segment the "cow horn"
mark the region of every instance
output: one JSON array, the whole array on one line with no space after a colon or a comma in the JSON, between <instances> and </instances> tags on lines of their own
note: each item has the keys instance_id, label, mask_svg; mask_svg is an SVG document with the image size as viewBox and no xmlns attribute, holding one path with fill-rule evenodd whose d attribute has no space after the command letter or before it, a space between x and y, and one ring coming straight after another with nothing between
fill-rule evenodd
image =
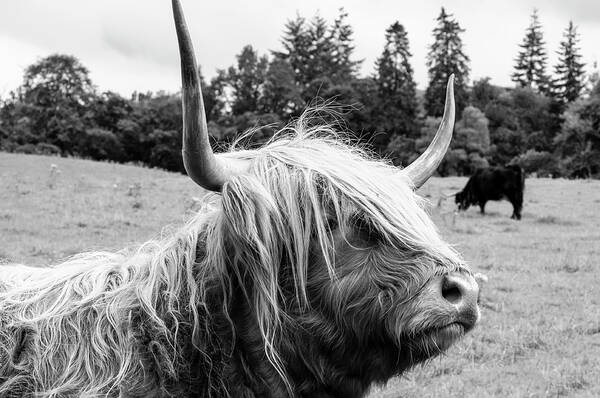
<instances>
[{"instance_id":1,"label":"cow horn","mask_svg":"<svg viewBox=\"0 0 600 398\"><path fill-rule=\"evenodd\" d=\"M403 173L409 177L415 189L420 187L433 175L443 159L451 141L454 126L455 116L455 110L453 86L454 82L454 75L452 74L448 80L443 118L435 136L431 143L425 152L403 170Z\"/></svg>"},{"instance_id":2,"label":"cow horn","mask_svg":"<svg viewBox=\"0 0 600 398\"><path fill-rule=\"evenodd\" d=\"M186 171L193 181L204 188L213 191L220 191L224 183L235 175L243 173L247 168L246 162L230 159L226 161L214 154L210 145L207 124L196 61L190 36L185 21L179 0L172 0L172 5L181 61L183 126L182 149L183 160Z\"/></svg>"}]
</instances>

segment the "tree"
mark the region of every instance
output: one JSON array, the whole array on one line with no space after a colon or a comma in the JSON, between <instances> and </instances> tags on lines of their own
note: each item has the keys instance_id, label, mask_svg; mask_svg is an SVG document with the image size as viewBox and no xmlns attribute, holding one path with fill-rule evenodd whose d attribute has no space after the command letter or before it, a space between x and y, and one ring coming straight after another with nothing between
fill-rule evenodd
<instances>
[{"instance_id":1,"label":"tree","mask_svg":"<svg viewBox=\"0 0 600 398\"><path fill-rule=\"evenodd\" d=\"M376 60L376 72L375 79L378 89L377 93L378 101L376 118L380 129L388 133L390 138L394 135L401 135L415 138L419 132L419 127L417 122L418 112L418 106L416 98L416 85L413 78L413 70L409 61L411 56L407 34L404 28L399 22L395 22L386 30L383 54Z\"/></svg>"},{"instance_id":2,"label":"tree","mask_svg":"<svg viewBox=\"0 0 600 398\"><path fill-rule=\"evenodd\" d=\"M260 57L250 44L243 48L241 52L237 57L237 66L230 67L228 71L228 82L231 86L233 99L232 104L232 110L233 114L240 114L246 112L257 112L260 98L263 92L268 66L268 60L266 56Z\"/></svg>"},{"instance_id":3,"label":"tree","mask_svg":"<svg viewBox=\"0 0 600 398\"><path fill-rule=\"evenodd\" d=\"M530 87L542 93L547 93L549 89L549 78L546 73L547 56L543 36L542 28L538 18L537 9L534 9L529 27L528 27L522 44L520 44L521 49L516 59L515 69L511 79L520 87Z\"/></svg>"},{"instance_id":4,"label":"tree","mask_svg":"<svg viewBox=\"0 0 600 398\"><path fill-rule=\"evenodd\" d=\"M460 175L465 174L465 170L469 170L469 155L465 149L455 145L449 149L438 169L441 176L456 175ZM441 117L435 117L427 116L424 121L421 130L421 135L415 142L415 152L418 154L423 153L431 142L436 133L441 121Z\"/></svg>"},{"instance_id":5,"label":"tree","mask_svg":"<svg viewBox=\"0 0 600 398\"><path fill-rule=\"evenodd\" d=\"M287 119L297 111L304 107L304 102L302 99L300 90L295 81L294 73L291 66L287 60L275 58L270 62L266 75L263 94L261 98L260 107L261 111L267 113L274 113L280 116L283 120Z\"/></svg>"},{"instance_id":6,"label":"tree","mask_svg":"<svg viewBox=\"0 0 600 398\"><path fill-rule=\"evenodd\" d=\"M210 84L205 91L203 89L203 99L205 99L205 111L207 116L207 120L218 121L230 106L226 93L226 89L229 79L226 71L219 69L216 76L212 78Z\"/></svg>"},{"instance_id":7,"label":"tree","mask_svg":"<svg viewBox=\"0 0 600 398\"><path fill-rule=\"evenodd\" d=\"M42 59L26 69L23 83L14 99L20 103L18 117L28 117L30 130L36 136L36 141L54 145L60 148L65 154L78 154L78 140L83 138L86 128L94 126L88 110L95 99L95 90L90 79L88 70L74 56L59 54L55 54Z\"/></svg>"},{"instance_id":8,"label":"tree","mask_svg":"<svg viewBox=\"0 0 600 398\"><path fill-rule=\"evenodd\" d=\"M452 143L451 149L457 162L456 164L447 163L446 168L446 174L455 173L463 175L470 175L478 168L487 166L488 164L486 157L490 149L490 136L488 126L488 121L484 114L479 109L472 106L468 106L463 110L461 120L456 123L455 132L455 137ZM448 162L453 158L451 157Z\"/></svg>"},{"instance_id":9,"label":"tree","mask_svg":"<svg viewBox=\"0 0 600 398\"><path fill-rule=\"evenodd\" d=\"M470 94L470 104L479 109L484 110L487 108L488 104L493 103L498 100L502 90L498 87L491 84L489 76L478 80L474 82Z\"/></svg>"},{"instance_id":10,"label":"tree","mask_svg":"<svg viewBox=\"0 0 600 398\"><path fill-rule=\"evenodd\" d=\"M559 128L556 120L551 111L552 100L544 94L535 91L531 88L526 87L524 88L517 88L511 91L511 99L513 111L517 118L518 127L524 134L527 149L534 149L537 151L552 151L553 147L552 141Z\"/></svg>"},{"instance_id":11,"label":"tree","mask_svg":"<svg viewBox=\"0 0 600 398\"><path fill-rule=\"evenodd\" d=\"M354 49L352 34L353 36L353 28L345 21L349 14L341 7L338 16L329 30L329 40L331 41L332 49L331 59L332 69L330 72L330 77L334 84L338 84L355 79L358 70L363 60L353 61L352 57Z\"/></svg>"},{"instance_id":12,"label":"tree","mask_svg":"<svg viewBox=\"0 0 600 398\"><path fill-rule=\"evenodd\" d=\"M173 171L183 171L183 161L181 153L181 136L179 132L171 130L167 131L156 129L150 134L148 138L151 143L151 148L149 156L149 164L154 167L158 167Z\"/></svg>"},{"instance_id":13,"label":"tree","mask_svg":"<svg viewBox=\"0 0 600 398\"><path fill-rule=\"evenodd\" d=\"M304 85L308 83L309 79L307 70L310 60L311 37L308 30L305 18L297 14L296 18L287 22L284 28L284 33L281 42L283 47L283 51L278 52L274 50L273 55L278 59L287 61L291 68L294 74L296 83L300 85Z\"/></svg>"},{"instance_id":14,"label":"tree","mask_svg":"<svg viewBox=\"0 0 600 398\"><path fill-rule=\"evenodd\" d=\"M488 166L487 157L491 148L490 141L490 133L488 127L488 121L482 111L472 106L468 106L463 110L461 120L456 123L454 138L448 151L438 170L441 176L454 175L471 175L475 169ZM415 140L415 149L411 154L412 159L424 152L435 135L442 118L427 117L424 121L421 130L421 136ZM390 143L404 149L411 149L406 142L394 140ZM411 161L410 157L401 158L403 162ZM395 156L400 157L400 153Z\"/></svg>"},{"instance_id":15,"label":"tree","mask_svg":"<svg viewBox=\"0 0 600 398\"><path fill-rule=\"evenodd\" d=\"M94 121L97 127L107 130L114 130L120 120L125 119L130 115L133 110L130 101L129 101L118 94L113 92L107 91L97 96L91 107Z\"/></svg>"},{"instance_id":16,"label":"tree","mask_svg":"<svg viewBox=\"0 0 600 398\"><path fill-rule=\"evenodd\" d=\"M132 115L131 118L120 119L115 126L115 133L123 149L123 156L122 161L126 161L148 162L148 152L150 148L147 142L147 136L143 132L138 119Z\"/></svg>"},{"instance_id":17,"label":"tree","mask_svg":"<svg viewBox=\"0 0 600 398\"><path fill-rule=\"evenodd\" d=\"M2 121L0 117L0 150L9 150L11 146L11 143L9 139L9 135L10 135L7 130L5 130L2 126Z\"/></svg>"},{"instance_id":18,"label":"tree","mask_svg":"<svg viewBox=\"0 0 600 398\"><path fill-rule=\"evenodd\" d=\"M571 20L568 26L564 33L558 53L559 57L558 63L555 67L555 72L557 76L553 83L553 94L563 103L569 103L578 99L583 89L585 84L584 80L585 74L584 68L585 64L581 62L581 56L577 47L578 39L577 31Z\"/></svg>"},{"instance_id":19,"label":"tree","mask_svg":"<svg viewBox=\"0 0 600 398\"><path fill-rule=\"evenodd\" d=\"M572 177L592 177L600 175L600 83L598 83L589 97L572 103L568 106L563 116L564 120L561 131L555 138L554 142L563 160L563 164L567 174Z\"/></svg>"},{"instance_id":20,"label":"tree","mask_svg":"<svg viewBox=\"0 0 600 398\"><path fill-rule=\"evenodd\" d=\"M334 46L328 33L328 26L326 20L317 14L313 18L310 22L307 33L310 40L309 55L309 61L306 67L306 82L310 84L313 80L324 77L331 79L332 75L333 57Z\"/></svg>"},{"instance_id":21,"label":"tree","mask_svg":"<svg viewBox=\"0 0 600 398\"><path fill-rule=\"evenodd\" d=\"M562 175L559 158L555 154L545 151L537 151L530 149L525 153L513 158L510 163L519 165L527 174L534 173L539 177L558 177Z\"/></svg>"},{"instance_id":22,"label":"tree","mask_svg":"<svg viewBox=\"0 0 600 398\"><path fill-rule=\"evenodd\" d=\"M287 61L294 73L295 83L299 88L304 102L308 103L332 86L347 84L351 80L356 79L356 71L362 61L355 61L351 59L354 48L352 36L353 31L350 25L345 22L348 14L340 8L339 15L330 27L326 20L318 15L308 22L300 15L286 23L282 41L283 51L272 52L276 59Z\"/></svg>"},{"instance_id":23,"label":"tree","mask_svg":"<svg viewBox=\"0 0 600 398\"><path fill-rule=\"evenodd\" d=\"M437 26L433 29L434 41L430 48L427 57L427 63L429 79L429 84L425 93L425 108L428 116L442 116L444 108L446 84L451 74L455 74L455 96L457 112L461 113L465 106L468 98L466 87L469 77L469 58L463 51L463 46L460 34L465 31L460 27L459 23L452 18L452 14L447 14L443 6L437 20Z\"/></svg>"},{"instance_id":24,"label":"tree","mask_svg":"<svg viewBox=\"0 0 600 398\"><path fill-rule=\"evenodd\" d=\"M490 138L488 126L489 122L481 110L472 106L468 106L463 110L461 119L456 124L456 137L453 141L453 147L463 147L468 153L477 152L483 156L488 152L490 145Z\"/></svg>"},{"instance_id":25,"label":"tree","mask_svg":"<svg viewBox=\"0 0 600 398\"><path fill-rule=\"evenodd\" d=\"M123 149L118 138L113 132L99 128L86 129L78 143L79 147L77 151L80 156L88 157L95 160L110 160L117 161L122 160L123 156L122 152Z\"/></svg>"},{"instance_id":26,"label":"tree","mask_svg":"<svg viewBox=\"0 0 600 398\"><path fill-rule=\"evenodd\" d=\"M516 156L525 150L525 133L520 129L519 116L514 105L513 94L507 90L498 88L497 96L489 101L485 100L486 104L484 109L486 118L488 119L488 126L490 133L490 141L491 143L488 158L492 164L504 165ZM483 92L489 92L489 90L484 86ZM477 82L473 89L479 86Z\"/></svg>"},{"instance_id":27,"label":"tree","mask_svg":"<svg viewBox=\"0 0 600 398\"><path fill-rule=\"evenodd\" d=\"M597 61L593 61L592 70L588 75L586 79L586 82L584 90L584 95L591 95L600 94L600 72L598 68L598 64Z\"/></svg>"},{"instance_id":28,"label":"tree","mask_svg":"<svg viewBox=\"0 0 600 398\"><path fill-rule=\"evenodd\" d=\"M95 91L90 78L88 69L81 64L79 60L73 56L61 54L55 54L42 59L26 68L22 89L25 102L43 106L53 106L68 105L73 108L83 108L90 104L94 96Z\"/></svg>"},{"instance_id":29,"label":"tree","mask_svg":"<svg viewBox=\"0 0 600 398\"><path fill-rule=\"evenodd\" d=\"M155 162L152 153L154 147L158 145L164 147L168 146L173 153L180 151L181 146L182 114L181 98L179 94L169 94L162 91L155 94L149 93L142 95L137 95L132 102L133 112L125 119L120 120L115 132L123 144L127 156L154 166L165 167L172 164L167 162L161 163ZM156 139L151 136L155 131L162 131L167 132L169 137L174 139L162 139L164 134L157 134L161 139ZM170 170L180 170L180 168L168 166Z\"/></svg>"},{"instance_id":30,"label":"tree","mask_svg":"<svg viewBox=\"0 0 600 398\"><path fill-rule=\"evenodd\" d=\"M418 155L415 149L415 140L401 135L396 135L391 138L386 149L386 154L388 158L390 158L395 165L406 167L408 165L417 158Z\"/></svg>"}]
</instances>

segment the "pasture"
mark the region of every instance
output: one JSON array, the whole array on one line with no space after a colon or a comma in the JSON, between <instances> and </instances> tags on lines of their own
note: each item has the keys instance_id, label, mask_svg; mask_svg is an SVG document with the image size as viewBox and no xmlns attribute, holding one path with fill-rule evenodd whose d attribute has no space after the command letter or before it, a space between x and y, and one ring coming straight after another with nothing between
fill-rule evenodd
<instances>
[{"instance_id":1,"label":"pasture","mask_svg":"<svg viewBox=\"0 0 600 398\"><path fill-rule=\"evenodd\" d=\"M489 279L483 290L481 323L474 331L446 354L372 392L371 397L590 397L600 396L600 214L600 181L580 181L527 179L523 217L520 222L509 219L512 209L508 202L489 202L486 216L481 216L475 207L457 217L453 215L454 204L451 197L437 206L440 193L460 190L467 179L457 178L432 178L420 192L431 199L431 213L446 239L455 245L475 271L485 273ZM56 262L75 253L88 250L115 250L140 243L160 233L165 226L181 224L197 207L193 197L200 197L204 192L183 175L132 166L50 157L0 153L0 262L15 262L38 265Z\"/></svg>"}]
</instances>

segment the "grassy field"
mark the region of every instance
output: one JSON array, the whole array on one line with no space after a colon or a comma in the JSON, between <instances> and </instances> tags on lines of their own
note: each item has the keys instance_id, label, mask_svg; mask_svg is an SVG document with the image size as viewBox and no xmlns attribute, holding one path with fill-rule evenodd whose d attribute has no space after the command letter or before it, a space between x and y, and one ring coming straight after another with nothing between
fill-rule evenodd
<instances>
[{"instance_id":1,"label":"grassy field","mask_svg":"<svg viewBox=\"0 0 600 398\"><path fill-rule=\"evenodd\" d=\"M512 210L508 202L490 202L487 208L488 214L482 217L476 208L458 216L452 215L453 205L451 198L436 206L440 193L459 190L465 183L465 178L433 178L422 190L432 201L431 213L448 241L456 245L475 271L483 272L489 277L482 302L483 317L479 327L446 355L391 382L384 388L374 390L371 397L600 397L600 181L578 181L527 179L523 219L519 222L509 219ZM87 161L0 153L0 262L18 262L34 265L55 262L77 252L94 249L116 249L142 242L157 235L165 225L181 223L195 208L193 197L200 197L203 192L184 176L151 169Z\"/></svg>"}]
</instances>

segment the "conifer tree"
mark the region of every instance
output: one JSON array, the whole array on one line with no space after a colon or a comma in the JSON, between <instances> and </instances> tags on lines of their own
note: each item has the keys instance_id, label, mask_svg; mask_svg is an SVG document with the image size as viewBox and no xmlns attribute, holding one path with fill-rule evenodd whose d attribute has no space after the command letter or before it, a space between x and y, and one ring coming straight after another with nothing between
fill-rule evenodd
<instances>
[{"instance_id":1,"label":"conifer tree","mask_svg":"<svg viewBox=\"0 0 600 398\"><path fill-rule=\"evenodd\" d=\"M228 82L232 89L233 98L232 111L235 114L240 114L246 112L253 112L257 111L259 101L265 81L268 65L268 60L266 56L260 57L251 45L246 45L242 50L240 54L236 56L237 60L237 66L230 67L228 71Z\"/></svg>"},{"instance_id":2,"label":"conifer tree","mask_svg":"<svg viewBox=\"0 0 600 398\"><path fill-rule=\"evenodd\" d=\"M376 116L380 121L377 126L391 135L398 134L408 136L416 136L420 130L417 125L418 107L416 99L416 86L413 76L413 70L409 60L412 55L409 49L409 43L406 30L399 22L395 22L386 30L384 50L376 62L376 73L375 78L378 90L378 107Z\"/></svg>"},{"instance_id":3,"label":"conifer tree","mask_svg":"<svg viewBox=\"0 0 600 398\"><path fill-rule=\"evenodd\" d=\"M442 8L437 20L437 26L433 29L434 41L429 50L427 60L429 83L425 93L425 108L429 116L442 116L444 108L446 84L450 75L455 73L455 94L457 113L461 113L465 106L468 98L466 87L469 77L469 58L463 51L463 46L460 34L464 31L456 20Z\"/></svg>"},{"instance_id":4,"label":"conifer tree","mask_svg":"<svg viewBox=\"0 0 600 398\"><path fill-rule=\"evenodd\" d=\"M317 13L310 22L307 33L310 40L309 54L307 66L306 82L308 83L313 80L324 76L328 77L331 70L333 46L329 36L327 21Z\"/></svg>"},{"instance_id":5,"label":"conifer tree","mask_svg":"<svg viewBox=\"0 0 600 398\"><path fill-rule=\"evenodd\" d=\"M553 87L554 95L563 103L570 103L577 99L581 93L585 84L584 80L585 74L584 68L585 64L581 62L581 57L577 44L579 40L576 28L571 20L563 35L564 39L561 41L558 53L559 57L558 63L555 67L555 72L557 76L553 83Z\"/></svg>"},{"instance_id":6,"label":"conifer tree","mask_svg":"<svg viewBox=\"0 0 600 398\"><path fill-rule=\"evenodd\" d=\"M520 87L530 87L542 93L548 93L549 87L549 78L546 73L547 55L544 42L542 28L538 18L537 9L534 9L529 27L528 27L522 44L520 44L521 49L516 59L515 69L511 79Z\"/></svg>"},{"instance_id":7,"label":"conifer tree","mask_svg":"<svg viewBox=\"0 0 600 398\"><path fill-rule=\"evenodd\" d=\"M294 73L289 63L285 60L274 58L269 64L266 75L263 93L259 104L261 112L277 114L283 120L287 120L295 112L304 108L305 104L301 97L300 89L296 83Z\"/></svg>"},{"instance_id":8,"label":"conifer tree","mask_svg":"<svg viewBox=\"0 0 600 398\"><path fill-rule=\"evenodd\" d=\"M333 24L329 25L325 19L317 15L307 22L305 18L298 16L286 23L282 41L283 51L273 52L276 58L287 61L296 75L296 82L302 86L308 86L313 80L327 78L334 84L342 84L356 77L356 72L362 61L355 61L351 59L354 48L352 35L354 30L346 21L347 13L341 8L339 14Z\"/></svg>"},{"instance_id":9,"label":"conifer tree","mask_svg":"<svg viewBox=\"0 0 600 398\"><path fill-rule=\"evenodd\" d=\"M274 51L273 54L277 59L284 60L289 64L296 80L296 84L303 85L307 84L307 70L309 66L311 46L312 42L307 25L306 19L297 14L295 19L289 21L285 24L283 36L281 43L283 47L283 51Z\"/></svg>"},{"instance_id":10,"label":"conifer tree","mask_svg":"<svg viewBox=\"0 0 600 398\"><path fill-rule=\"evenodd\" d=\"M332 67L331 74L331 78L334 83L346 82L350 79L355 78L358 70L363 60L355 61L351 59L354 51L353 38L353 28L345 21L349 14L341 7L338 16L329 30L329 37L332 47L331 61Z\"/></svg>"}]
</instances>

